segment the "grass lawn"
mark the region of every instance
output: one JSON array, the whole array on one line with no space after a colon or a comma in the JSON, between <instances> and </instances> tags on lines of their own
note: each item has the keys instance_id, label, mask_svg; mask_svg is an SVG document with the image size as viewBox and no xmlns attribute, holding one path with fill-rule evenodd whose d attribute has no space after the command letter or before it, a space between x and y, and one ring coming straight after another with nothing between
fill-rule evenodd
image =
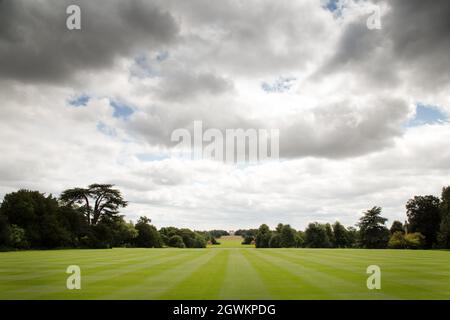
<instances>
[{"instance_id":1,"label":"grass lawn","mask_svg":"<svg viewBox=\"0 0 450 320\"><path fill-rule=\"evenodd\" d=\"M64 250L9 252L0 253L0 299L450 299L450 251L331 249L256 249L251 246L240 246L241 239L231 237L219 240L221 245L205 249L123 249L99 250ZM368 290L366 286L366 269L368 265L378 265L382 272L382 290ZM70 265L77 265L81 267L82 290L66 290L66 268Z\"/></svg>"}]
</instances>

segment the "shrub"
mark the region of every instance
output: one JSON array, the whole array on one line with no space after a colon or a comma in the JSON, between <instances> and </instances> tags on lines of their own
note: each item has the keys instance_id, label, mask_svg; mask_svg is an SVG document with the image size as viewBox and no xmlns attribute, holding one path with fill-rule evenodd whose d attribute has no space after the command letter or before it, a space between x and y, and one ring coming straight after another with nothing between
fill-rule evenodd
<instances>
[{"instance_id":1,"label":"shrub","mask_svg":"<svg viewBox=\"0 0 450 320\"><path fill-rule=\"evenodd\" d=\"M407 246L406 245L405 237L402 231L395 231L389 240L388 245L389 248L394 249L403 249Z\"/></svg>"},{"instance_id":2,"label":"shrub","mask_svg":"<svg viewBox=\"0 0 450 320\"><path fill-rule=\"evenodd\" d=\"M425 236L420 233L416 232L417 233L411 233L407 234L404 236L406 245L406 248L411 249L419 249L424 247L425 245Z\"/></svg>"}]
</instances>

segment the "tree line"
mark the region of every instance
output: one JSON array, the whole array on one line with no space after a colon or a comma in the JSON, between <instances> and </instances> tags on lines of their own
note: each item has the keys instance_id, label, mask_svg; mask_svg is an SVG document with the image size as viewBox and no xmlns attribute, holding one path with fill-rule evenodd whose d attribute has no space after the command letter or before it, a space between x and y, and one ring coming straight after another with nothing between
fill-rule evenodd
<instances>
[{"instance_id":1,"label":"tree line","mask_svg":"<svg viewBox=\"0 0 450 320\"><path fill-rule=\"evenodd\" d=\"M450 248L450 187L444 187L441 194L441 198L432 195L420 196L415 196L406 202L406 222L394 221L389 229L386 225L387 219L381 216L382 207L374 207L364 212L355 227L345 227L338 221L333 224L316 222L310 223L304 231L298 231L287 224L278 224L275 230L271 230L265 223L257 229L239 229L234 234L244 236L243 244L249 244L254 243L257 248L303 247L312 248L357 248L380 249L388 248L397 249L413 249Z\"/></svg>"},{"instance_id":2,"label":"tree line","mask_svg":"<svg viewBox=\"0 0 450 320\"><path fill-rule=\"evenodd\" d=\"M122 194L110 184L93 184L85 188L76 188L65 190L59 198L43 194L38 191L22 190L6 194L0 206L0 249L39 249L62 248L100 248L123 247L154 247L205 248L208 242L212 243L216 242L214 237L224 233L220 230L206 231L195 231L185 228L166 227L159 230L151 224L151 220L146 217L140 217L136 223L125 221L123 216L119 214L119 210L127 206L127 202L123 198Z\"/></svg>"},{"instance_id":3,"label":"tree line","mask_svg":"<svg viewBox=\"0 0 450 320\"><path fill-rule=\"evenodd\" d=\"M0 248L5 249L90 248L133 247L154 247L205 248L207 243L218 244L216 239L229 233L223 230L195 231L186 228L164 227L158 230L147 217L140 217L136 223L125 221L118 211L128 205L118 189L109 184L93 184L85 188L74 188L63 191L58 198L35 191L23 190L6 194L0 206ZM406 202L406 222L394 221L389 229L386 225L387 219L381 216L382 211L381 207L374 207L364 212L355 227L345 227L338 221L333 224L313 222L303 231L298 231L287 224L280 224L272 231L265 223L257 229L237 230L234 234L244 236L243 244L254 243L257 248L304 247L315 248L400 248L411 249L450 248L450 187L444 187L440 198L432 195L415 196Z\"/></svg>"}]
</instances>

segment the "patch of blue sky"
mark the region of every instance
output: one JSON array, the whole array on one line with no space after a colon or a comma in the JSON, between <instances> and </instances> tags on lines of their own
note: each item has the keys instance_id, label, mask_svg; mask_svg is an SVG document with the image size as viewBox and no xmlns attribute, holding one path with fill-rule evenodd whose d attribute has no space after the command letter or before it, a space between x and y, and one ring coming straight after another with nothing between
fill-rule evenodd
<instances>
[{"instance_id":1,"label":"patch of blue sky","mask_svg":"<svg viewBox=\"0 0 450 320\"><path fill-rule=\"evenodd\" d=\"M154 77L158 75L156 73L153 69L146 55L144 54L140 54L134 58L134 63L131 67L130 71L131 75L139 78Z\"/></svg>"},{"instance_id":2,"label":"patch of blue sky","mask_svg":"<svg viewBox=\"0 0 450 320\"><path fill-rule=\"evenodd\" d=\"M338 10L338 4L339 0L325 0L324 7L330 11L330 12L334 12L334 11Z\"/></svg>"},{"instance_id":3,"label":"patch of blue sky","mask_svg":"<svg viewBox=\"0 0 450 320\"><path fill-rule=\"evenodd\" d=\"M266 82L262 82L261 85L261 89L269 93L280 93L288 91L292 86L296 78L292 77L279 77L278 79L271 83Z\"/></svg>"},{"instance_id":4,"label":"patch of blue sky","mask_svg":"<svg viewBox=\"0 0 450 320\"><path fill-rule=\"evenodd\" d=\"M126 119L131 115L135 112L134 111L133 108L126 104L119 101L114 100L110 100L110 105L112 106L114 110L113 117L117 118Z\"/></svg>"},{"instance_id":5,"label":"patch of blue sky","mask_svg":"<svg viewBox=\"0 0 450 320\"><path fill-rule=\"evenodd\" d=\"M166 159L170 158L169 157L167 154L163 154L145 153L139 153L141 154L136 154L136 157L141 161L145 162L160 161Z\"/></svg>"},{"instance_id":6,"label":"patch of blue sky","mask_svg":"<svg viewBox=\"0 0 450 320\"><path fill-rule=\"evenodd\" d=\"M97 124L97 130L106 135L112 137L116 137L117 135L116 130L113 128L105 124L104 122L100 121Z\"/></svg>"},{"instance_id":7,"label":"patch of blue sky","mask_svg":"<svg viewBox=\"0 0 450 320\"><path fill-rule=\"evenodd\" d=\"M157 54L155 59L157 60L155 61L162 62L166 60L169 58L169 52L167 51L162 51Z\"/></svg>"},{"instance_id":8,"label":"patch of blue sky","mask_svg":"<svg viewBox=\"0 0 450 320\"><path fill-rule=\"evenodd\" d=\"M449 122L449 116L442 111L436 106L430 105L426 105L419 102L416 106L416 112L415 117L407 122L406 127L412 127L424 125L429 124L440 124L444 123Z\"/></svg>"},{"instance_id":9,"label":"patch of blue sky","mask_svg":"<svg viewBox=\"0 0 450 320\"><path fill-rule=\"evenodd\" d=\"M327 10L332 13L335 17L340 17L342 14L342 12L345 7L347 3L347 0L321 0L322 6L325 10ZM367 0L363 0L361 1L365 1Z\"/></svg>"},{"instance_id":10,"label":"patch of blue sky","mask_svg":"<svg viewBox=\"0 0 450 320\"><path fill-rule=\"evenodd\" d=\"M81 95L76 96L68 101L68 102L71 106L78 107L86 106L88 103L91 97L86 94L79 94Z\"/></svg>"},{"instance_id":11,"label":"patch of blue sky","mask_svg":"<svg viewBox=\"0 0 450 320\"><path fill-rule=\"evenodd\" d=\"M134 64L131 66L130 71L131 75L138 78L151 78L159 76L159 69L158 64L163 62L169 58L169 51L160 51L153 57L149 57L144 53L138 54L134 59Z\"/></svg>"}]
</instances>

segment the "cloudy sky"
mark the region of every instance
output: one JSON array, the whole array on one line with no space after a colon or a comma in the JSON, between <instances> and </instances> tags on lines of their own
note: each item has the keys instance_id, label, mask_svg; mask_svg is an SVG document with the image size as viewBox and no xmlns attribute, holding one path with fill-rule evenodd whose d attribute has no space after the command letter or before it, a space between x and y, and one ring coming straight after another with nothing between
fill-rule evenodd
<instances>
[{"instance_id":1,"label":"cloudy sky","mask_svg":"<svg viewBox=\"0 0 450 320\"><path fill-rule=\"evenodd\" d=\"M217 228L232 229L284 222L301 229L310 221L331 222L337 220L352 226L366 208L379 205L388 219L405 219L404 203L415 194L439 194L442 186L450 184L450 0L347 1L203 0L120 1L0 0L0 197L22 187L58 195L63 189L97 182L117 184L131 204L123 211L130 220L142 215L149 216L158 227L172 225L198 229ZM208 160L190 160L174 155L170 135L177 128L191 129L194 120L202 120L205 127L218 129L259 128L280 129L280 159L250 164L229 164ZM76 3L81 9L81 30L67 30L66 25L66 7ZM366 21L380 9L381 29L368 29Z\"/></svg>"}]
</instances>

